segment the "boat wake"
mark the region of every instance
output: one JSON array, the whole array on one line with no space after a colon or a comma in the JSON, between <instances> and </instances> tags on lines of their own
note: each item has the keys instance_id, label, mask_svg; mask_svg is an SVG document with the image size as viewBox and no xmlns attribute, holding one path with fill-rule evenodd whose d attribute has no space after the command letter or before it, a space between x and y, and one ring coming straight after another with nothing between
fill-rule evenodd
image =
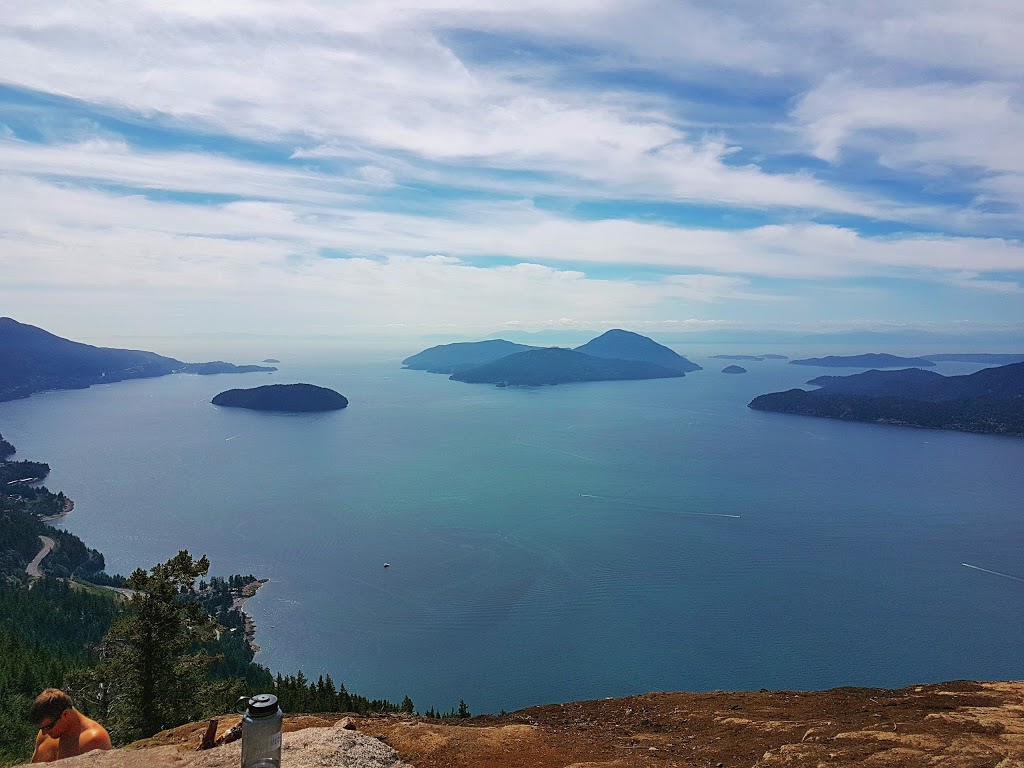
<instances>
[{"instance_id":1,"label":"boat wake","mask_svg":"<svg viewBox=\"0 0 1024 768\"><path fill-rule=\"evenodd\" d=\"M962 566L1000 577L1020 582L1024 582L1024 578L984 568L974 565L966 563L961 563Z\"/></svg>"}]
</instances>

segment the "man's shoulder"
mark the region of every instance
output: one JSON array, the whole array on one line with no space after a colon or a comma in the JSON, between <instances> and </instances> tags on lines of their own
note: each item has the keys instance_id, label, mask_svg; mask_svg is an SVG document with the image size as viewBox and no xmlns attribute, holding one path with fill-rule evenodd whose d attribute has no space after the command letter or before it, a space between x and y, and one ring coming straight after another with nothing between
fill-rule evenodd
<instances>
[{"instance_id":1,"label":"man's shoulder","mask_svg":"<svg viewBox=\"0 0 1024 768\"><path fill-rule=\"evenodd\" d=\"M79 739L79 746L82 752L100 749L100 750L111 749L112 747L109 735L105 728L97 722L90 720L85 728L82 732Z\"/></svg>"}]
</instances>

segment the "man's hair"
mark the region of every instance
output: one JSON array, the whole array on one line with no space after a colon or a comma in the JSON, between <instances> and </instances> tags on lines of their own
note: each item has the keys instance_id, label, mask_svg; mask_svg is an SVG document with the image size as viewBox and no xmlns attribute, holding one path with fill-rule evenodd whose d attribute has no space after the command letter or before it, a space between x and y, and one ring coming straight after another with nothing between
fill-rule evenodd
<instances>
[{"instance_id":1,"label":"man's hair","mask_svg":"<svg viewBox=\"0 0 1024 768\"><path fill-rule=\"evenodd\" d=\"M27 716L30 721L37 724L43 721L59 717L62 712L74 706L70 697L63 690L52 688L47 688L36 698L30 708Z\"/></svg>"}]
</instances>

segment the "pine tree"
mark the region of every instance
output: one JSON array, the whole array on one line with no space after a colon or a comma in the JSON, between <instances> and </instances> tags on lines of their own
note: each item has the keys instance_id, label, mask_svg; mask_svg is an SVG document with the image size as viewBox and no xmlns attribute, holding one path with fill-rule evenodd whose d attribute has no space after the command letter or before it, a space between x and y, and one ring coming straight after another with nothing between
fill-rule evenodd
<instances>
[{"instance_id":1,"label":"pine tree","mask_svg":"<svg viewBox=\"0 0 1024 768\"><path fill-rule=\"evenodd\" d=\"M221 705L232 683L207 679L206 671L217 658L202 650L193 650L197 644L213 640L216 624L199 603L180 599L182 588L190 592L196 579L208 573L209 563L205 556L195 561L187 551L181 551L171 560L153 567L149 573L139 568L127 580L127 586L136 591L124 615L116 619L100 646L101 661L91 677L94 686L100 688L109 704L109 723L122 739L135 739L151 735L163 729L201 718Z\"/></svg>"}]
</instances>

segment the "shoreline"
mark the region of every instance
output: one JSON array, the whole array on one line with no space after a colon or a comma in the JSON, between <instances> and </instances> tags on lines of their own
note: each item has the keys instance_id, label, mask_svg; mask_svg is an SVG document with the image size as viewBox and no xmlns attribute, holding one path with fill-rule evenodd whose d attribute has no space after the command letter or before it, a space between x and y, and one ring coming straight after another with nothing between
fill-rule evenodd
<instances>
[{"instance_id":1,"label":"shoreline","mask_svg":"<svg viewBox=\"0 0 1024 768\"><path fill-rule=\"evenodd\" d=\"M65 502L63 510L58 515L44 516L39 517L40 520L44 522L53 522L62 520L73 511L75 505L74 501L69 498L65 497Z\"/></svg>"},{"instance_id":2,"label":"shoreline","mask_svg":"<svg viewBox=\"0 0 1024 768\"><path fill-rule=\"evenodd\" d=\"M256 627L255 622L251 615L246 612L244 608L246 601L253 596L263 584L267 583L269 579L264 578L262 579L257 579L243 586L240 591L240 594L234 597L232 604L232 610L238 610L242 615L244 619L244 635L247 643L254 653L258 653L260 649L259 645L255 643L255 633Z\"/></svg>"}]
</instances>

